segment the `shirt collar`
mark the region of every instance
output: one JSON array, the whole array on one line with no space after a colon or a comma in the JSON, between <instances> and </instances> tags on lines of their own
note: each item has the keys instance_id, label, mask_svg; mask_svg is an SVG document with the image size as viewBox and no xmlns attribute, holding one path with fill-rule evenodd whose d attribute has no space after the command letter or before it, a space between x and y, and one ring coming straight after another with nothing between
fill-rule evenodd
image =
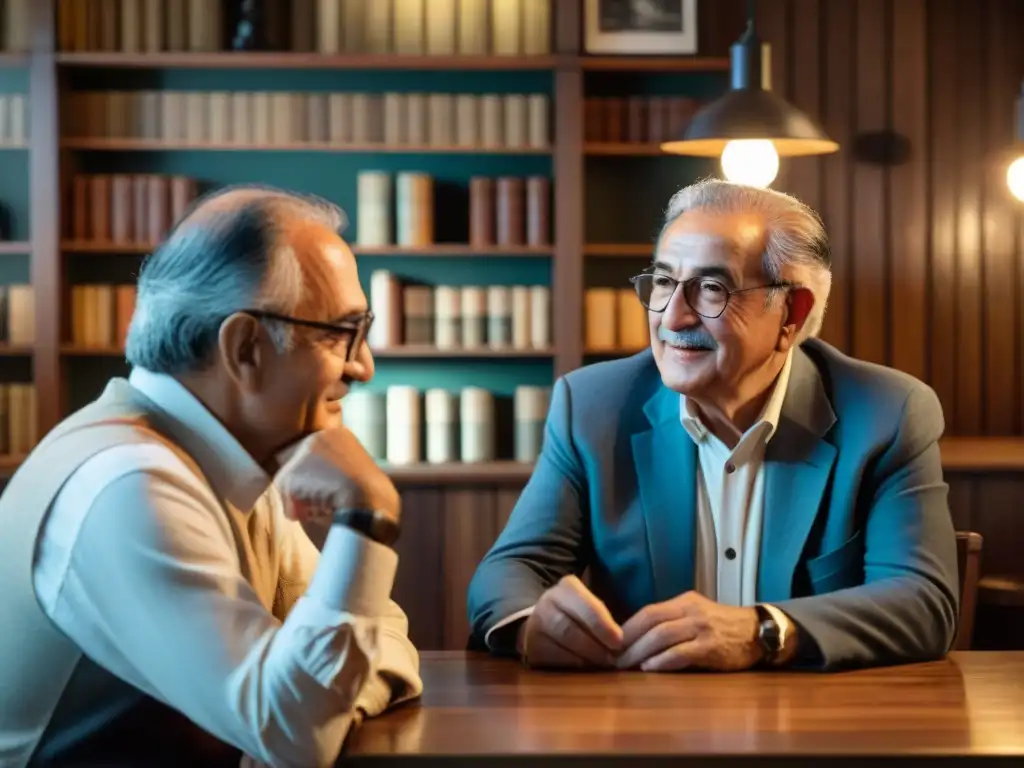
<instances>
[{"instance_id":1,"label":"shirt collar","mask_svg":"<svg viewBox=\"0 0 1024 768\"><path fill-rule=\"evenodd\" d=\"M744 438L755 433L762 434L764 442L767 444L776 431L785 399L792 365L793 351L791 350L787 356L782 369L776 379L771 395L762 410L757 421L744 434ZM701 443L710 433L701 421L695 404L687 399L684 395L680 395L680 421L695 443Z\"/></svg>"},{"instance_id":2,"label":"shirt collar","mask_svg":"<svg viewBox=\"0 0 1024 768\"><path fill-rule=\"evenodd\" d=\"M204 404L183 385L171 376L135 366L129 376L129 383L159 407L170 419L173 436L181 446L199 465L217 494L241 511L248 513L271 485L272 479L221 422L208 410Z\"/></svg>"}]
</instances>

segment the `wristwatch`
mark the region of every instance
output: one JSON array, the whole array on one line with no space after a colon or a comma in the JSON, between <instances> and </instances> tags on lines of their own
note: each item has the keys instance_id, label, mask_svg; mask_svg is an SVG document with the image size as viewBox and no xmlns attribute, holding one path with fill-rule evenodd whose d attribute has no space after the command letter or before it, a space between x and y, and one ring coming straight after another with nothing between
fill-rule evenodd
<instances>
[{"instance_id":1,"label":"wristwatch","mask_svg":"<svg viewBox=\"0 0 1024 768\"><path fill-rule=\"evenodd\" d=\"M763 604L754 605L758 618L757 640L763 649L765 654L764 662L770 665L776 663L784 647L786 639L783 635L782 629L770 611Z\"/></svg>"},{"instance_id":2,"label":"wristwatch","mask_svg":"<svg viewBox=\"0 0 1024 768\"><path fill-rule=\"evenodd\" d=\"M332 522L335 525L341 525L352 529L376 542L386 546L392 547L399 537L400 529L398 521L391 515L379 510L356 508L348 508L335 511Z\"/></svg>"}]
</instances>

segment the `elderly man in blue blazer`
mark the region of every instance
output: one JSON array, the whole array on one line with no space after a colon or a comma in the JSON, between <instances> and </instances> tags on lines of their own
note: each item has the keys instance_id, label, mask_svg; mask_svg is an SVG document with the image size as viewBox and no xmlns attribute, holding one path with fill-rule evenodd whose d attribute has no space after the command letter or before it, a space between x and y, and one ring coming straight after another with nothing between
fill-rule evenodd
<instances>
[{"instance_id":1,"label":"elderly man in blue blazer","mask_svg":"<svg viewBox=\"0 0 1024 768\"><path fill-rule=\"evenodd\" d=\"M479 566L468 592L473 641L499 653L520 655L529 665L666 671L693 668L733 671L762 666L832 669L934 659L948 652L955 636L959 599L956 546L938 444L945 425L940 404L931 388L902 372L852 359L817 338L831 285L829 244L822 223L811 209L783 193L710 180L685 187L671 199L652 265L631 280L649 316L651 348L632 357L584 367L556 381L539 462L501 535Z\"/></svg>"}]
</instances>

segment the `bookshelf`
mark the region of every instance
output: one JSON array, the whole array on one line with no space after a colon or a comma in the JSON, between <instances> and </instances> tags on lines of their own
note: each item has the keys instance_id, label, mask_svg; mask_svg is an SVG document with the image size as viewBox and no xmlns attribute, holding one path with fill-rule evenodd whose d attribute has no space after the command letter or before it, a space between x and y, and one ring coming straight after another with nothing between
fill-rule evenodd
<instances>
[{"instance_id":1,"label":"bookshelf","mask_svg":"<svg viewBox=\"0 0 1024 768\"><path fill-rule=\"evenodd\" d=\"M456 391L470 381L508 402L517 386L549 387L556 377L589 362L633 353L645 345L637 317L621 316L629 305L628 278L649 258L662 210L670 194L687 181L718 171L710 160L664 156L657 145L662 134L679 129L693 111L727 87L729 63L725 56L591 56L582 51L582 2L567 0L546 3L547 17L529 22L549 31L496 54L491 33L477 51L462 53L394 50L400 36L391 26L382 50L345 52L345 44L306 39L296 51L287 40L266 51L219 51L208 28L197 50L188 50L187 28L177 50L168 50L171 28L143 24L135 33L97 21L89 2L79 3L79 18L69 18L59 0L22 0L20 23L31 29L32 51L0 50L0 94L25 93L31 150L0 144L6 172L0 182L0 204L12 206L10 232L0 239L0 265L5 283L31 281L35 302L33 339L0 342L4 381L34 382L39 435L96 395L109 376L127 372L122 350L110 328L85 341L74 334L75 287L130 285L154 238L80 236L67 221L74 216L74 178L155 176L191 178L198 192L233 182L261 181L321 194L343 205L353 224L346 236L358 258L361 280L370 295L373 272L387 271L412 284L464 289L468 286L546 286L550 311L546 342L524 346L399 343L376 348L376 390L405 385ZM124 98L148 99L166 113L170 93L186 100L264 94L323 101L361 94L369 101L446 94L455 112L459 97L543 96L547 104L544 142L524 128L517 143L481 139L461 140L451 126L447 138L404 127L401 138L378 123L374 133L335 135L307 126L298 132L235 136L229 124L172 134L161 119L98 125L86 116L138 108ZM544 242L470 242L466 192L472 178L543 177L551 184ZM366 243L359 238L357 177L373 170L390 174L421 173L432 179L435 213L430 237L409 243ZM521 484L529 475L530 463L511 461L508 424L497 429L501 445L490 462L389 465L396 480L414 485L456 483ZM0 475L17 466L16 455L0 457ZM127 33L134 41L132 52L116 50ZM954 465L968 455L954 447L948 452ZM146 50L146 35L160 39L159 50ZM588 326L589 315L604 317L603 328ZM204 101L204 115L225 102Z\"/></svg>"}]
</instances>

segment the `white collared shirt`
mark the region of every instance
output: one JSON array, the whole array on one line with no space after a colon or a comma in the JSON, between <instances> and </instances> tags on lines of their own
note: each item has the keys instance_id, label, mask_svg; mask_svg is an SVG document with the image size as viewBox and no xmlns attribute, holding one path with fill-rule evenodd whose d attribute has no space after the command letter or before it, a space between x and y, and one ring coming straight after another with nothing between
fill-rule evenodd
<instances>
[{"instance_id":1,"label":"white collared shirt","mask_svg":"<svg viewBox=\"0 0 1024 768\"><path fill-rule=\"evenodd\" d=\"M764 507L765 470L763 462L767 445L777 428L788 385L792 361L790 352L776 381L774 388L757 421L743 435L732 450L704 426L693 404L680 395L680 421L697 447L698 464L697 469L696 529L697 533L695 591L724 605L751 606L756 603L757 579ZM784 614L773 606L766 606L778 622L788 630L788 621Z\"/></svg>"},{"instance_id":2,"label":"white collared shirt","mask_svg":"<svg viewBox=\"0 0 1024 768\"><path fill-rule=\"evenodd\" d=\"M340 526L331 527L321 555L298 523L284 517L282 499L266 473L200 401L175 379L136 368L129 381L173 420L175 437L201 468L210 484L197 477L170 448L161 444L125 445L104 450L84 463L65 484L42 525L32 579L43 611L91 660L150 696L175 708L222 741L235 745L253 761L273 765L317 764L334 759L359 707L374 716L391 704L392 691L379 672L404 683L399 699L417 696L422 691L417 652L407 638L407 617L389 598L397 567L396 552ZM239 514L251 551L241 551L224 504ZM259 585L247 581L246 565L257 560L263 580Z\"/></svg>"}]
</instances>

